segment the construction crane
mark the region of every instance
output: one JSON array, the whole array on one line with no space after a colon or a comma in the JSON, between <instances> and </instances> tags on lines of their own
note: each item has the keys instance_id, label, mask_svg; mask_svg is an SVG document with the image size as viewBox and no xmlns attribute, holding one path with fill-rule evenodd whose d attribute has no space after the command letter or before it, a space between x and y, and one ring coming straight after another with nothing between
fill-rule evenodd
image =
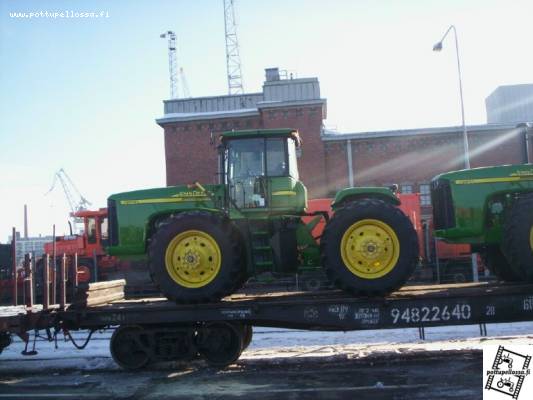
<instances>
[{"instance_id":1,"label":"construction crane","mask_svg":"<svg viewBox=\"0 0 533 400\"><path fill-rule=\"evenodd\" d=\"M73 227L76 232L76 224L84 221L83 220L72 215L78 211L85 210L93 204L85 198L80 192L72 180L63 168L62 168L55 173L52 185L48 192L44 195L46 195L53 191L56 186L57 182L59 181L62 187L68 203L71 210L71 219L73 223Z\"/></svg>"},{"instance_id":2,"label":"construction crane","mask_svg":"<svg viewBox=\"0 0 533 400\"><path fill-rule=\"evenodd\" d=\"M232 95L244 93L239 46L238 41L235 15L234 4L234 0L223 0L224 8L226 54L227 68L228 94Z\"/></svg>"},{"instance_id":3,"label":"construction crane","mask_svg":"<svg viewBox=\"0 0 533 400\"><path fill-rule=\"evenodd\" d=\"M170 85L170 98L175 99L179 97L178 92L178 76L177 61L176 38L176 33L170 30L160 35L160 38L168 38L168 53L169 63Z\"/></svg>"}]
</instances>

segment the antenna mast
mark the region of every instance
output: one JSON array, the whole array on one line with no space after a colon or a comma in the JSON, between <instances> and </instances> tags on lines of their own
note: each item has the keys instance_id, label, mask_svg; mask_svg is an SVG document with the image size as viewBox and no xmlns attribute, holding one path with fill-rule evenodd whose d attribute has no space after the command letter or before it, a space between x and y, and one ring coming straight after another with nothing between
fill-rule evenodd
<instances>
[{"instance_id":1,"label":"antenna mast","mask_svg":"<svg viewBox=\"0 0 533 400\"><path fill-rule=\"evenodd\" d=\"M160 38L168 38L168 52L169 64L170 86L170 98L175 99L179 97L178 92L178 79L176 42L176 33L170 30L160 35Z\"/></svg>"},{"instance_id":2,"label":"antenna mast","mask_svg":"<svg viewBox=\"0 0 533 400\"><path fill-rule=\"evenodd\" d=\"M242 77L241 64L238 40L237 35L236 23L234 7L234 0L223 0L224 6L226 54L227 68L228 94L232 95L244 93Z\"/></svg>"}]
</instances>

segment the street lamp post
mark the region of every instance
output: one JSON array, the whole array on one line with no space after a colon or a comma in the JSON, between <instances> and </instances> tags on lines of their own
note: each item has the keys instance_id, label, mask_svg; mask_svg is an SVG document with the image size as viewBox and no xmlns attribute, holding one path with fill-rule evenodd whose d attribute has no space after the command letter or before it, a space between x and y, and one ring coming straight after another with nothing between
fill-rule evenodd
<instances>
[{"instance_id":1,"label":"street lamp post","mask_svg":"<svg viewBox=\"0 0 533 400\"><path fill-rule=\"evenodd\" d=\"M467 130L465 122L465 117L463 97L462 80L459 52L458 43L457 32L455 26L451 25L447 30L440 41L436 43L433 47L433 51L441 51L443 47L443 42L446 37L451 30L453 30L455 39L456 53L458 73L460 100L462 121L463 135L464 157L464 165L466 169L470 169L470 163L469 150L468 137Z\"/></svg>"}]
</instances>

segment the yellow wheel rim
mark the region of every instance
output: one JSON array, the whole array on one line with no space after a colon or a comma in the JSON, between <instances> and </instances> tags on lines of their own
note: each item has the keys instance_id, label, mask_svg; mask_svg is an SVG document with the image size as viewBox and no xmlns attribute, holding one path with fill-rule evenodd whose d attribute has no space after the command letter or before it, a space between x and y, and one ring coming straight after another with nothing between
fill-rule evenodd
<instances>
[{"instance_id":1,"label":"yellow wheel rim","mask_svg":"<svg viewBox=\"0 0 533 400\"><path fill-rule=\"evenodd\" d=\"M398 238L394 230L387 224L379 220L373 219L364 219L353 224L347 229L342 238L340 247L342 259L348 270L358 277L366 279L376 279L382 277L390 272L396 265L399 257L400 245Z\"/></svg>"},{"instance_id":2,"label":"yellow wheel rim","mask_svg":"<svg viewBox=\"0 0 533 400\"><path fill-rule=\"evenodd\" d=\"M220 249L215 239L210 235L202 231L194 230L189 230L176 235L171 241L167 247L165 255L165 263L167 272L174 281L180 285L187 288L199 288L207 285L218 275L221 265L221 254Z\"/></svg>"}]
</instances>

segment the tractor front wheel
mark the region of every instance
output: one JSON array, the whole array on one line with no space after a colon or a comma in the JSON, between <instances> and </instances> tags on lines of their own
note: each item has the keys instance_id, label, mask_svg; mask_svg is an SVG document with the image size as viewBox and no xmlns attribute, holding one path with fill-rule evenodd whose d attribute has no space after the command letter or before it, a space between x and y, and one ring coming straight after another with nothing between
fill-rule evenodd
<instances>
[{"instance_id":1,"label":"tractor front wheel","mask_svg":"<svg viewBox=\"0 0 533 400\"><path fill-rule=\"evenodd\" d=\"M212 302L232 293L244 282L244 258L242 254L241 240L231 222L211 213L194 211L181 213L171 217L162 224L153 236L149 248L150 261L149 266L153 278L166 297L179 303L189 303Z\"/></svg>"},{"instance_id":2,"label":"tractor front wheel","mask_svg":"<svg viewBox=\"0 0 533 400\"><path fill-rule=\"evenodd\" d=\"M518 277L523 281L533 282L533 195L530 194L521 196L514 202L506 216L503 228L503 234L502 247L503 253L514 273Z\"/></svg>"},{"instance_id":3,"label":"tractor front wheel","mask_svg":"<svg viewBox=\"0 0 533 400\"><path fill-rule=\"evenodd\" d=\"M419 252L417 235L410 220L401 210L386 202L376 199L363 199L348 203L342 208L337 211L326 227L321 242L322 263L330 280L337 286L356 295L386 295L403 285L412 274L416 266Z\"/></svg>"}]
</instances>

